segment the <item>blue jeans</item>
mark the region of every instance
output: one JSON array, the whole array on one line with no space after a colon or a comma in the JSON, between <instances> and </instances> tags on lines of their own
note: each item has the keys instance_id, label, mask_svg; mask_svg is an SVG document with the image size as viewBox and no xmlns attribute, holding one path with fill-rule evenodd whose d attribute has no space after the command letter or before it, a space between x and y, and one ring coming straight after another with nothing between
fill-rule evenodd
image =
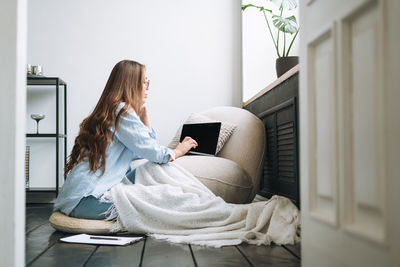
<instances>
[{"instance_id":1,"label":"blue jeans","mask_svg":"<svg viewBox=\"0 0 400 267\"><path fill-rule=\"evenodd\" d=\"M77 206L73 209L69 216L72 217L84 219L89 219L102 220L106 219L107 215L105 213L109 208L112 204L110 203L105 203L101 202L94 196L90 195L81 199ZM130 170L126 173L126 177L133 183L135 182L135 175L136 169Z\"/></svg>"}]
</instances>

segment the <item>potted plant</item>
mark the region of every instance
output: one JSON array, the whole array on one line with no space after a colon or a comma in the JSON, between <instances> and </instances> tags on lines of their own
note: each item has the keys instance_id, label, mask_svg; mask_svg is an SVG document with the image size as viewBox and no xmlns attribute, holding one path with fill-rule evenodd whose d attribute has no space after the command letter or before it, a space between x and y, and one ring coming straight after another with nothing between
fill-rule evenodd
<instances>
[{"instance_id":1,"label":"potted plant","mask_svg":"<svg viewBox=\"0 0 400 267\"><path fill-rule=\"evenodd\" d=\"M266 0L275 4L278 8L280 14L274 14L272 10L262 6L258 6L251 4L242 5L242 12L248 8L257 8L263 15L265 19L269 33L274 44L278 58L276 60L276 66L277 76L279 77L293 67L298 64L299 59L298 56L289 56L289 53L294 42L299 32L299 28L296 17L293 15L287 17L283 16L285 12L297 8L297 0ZM271 28L271 23L277 30L274 34Z\"/></svg>"}]
</instances>

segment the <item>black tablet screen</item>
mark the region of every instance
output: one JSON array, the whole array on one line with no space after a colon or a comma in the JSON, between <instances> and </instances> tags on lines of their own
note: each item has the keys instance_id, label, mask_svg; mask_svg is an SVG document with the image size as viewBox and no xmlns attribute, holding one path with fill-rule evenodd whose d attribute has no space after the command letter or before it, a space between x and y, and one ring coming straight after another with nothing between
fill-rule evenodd
<instances>
[{"instance_id":1,"label":"black tablet screen","mask_svg":"<svg viewBox=\"0 0 400 267\"><path fill-rule=\"evenodd\" d=\"M181 143L185 137L188 136L196 140L198 144L197 148L193 148L189 151L204 153L208 154L215 155L219 134L221 126L221 122L206 123L186 124L183 125L180 141Z\"/></svg>"}]
</instances>

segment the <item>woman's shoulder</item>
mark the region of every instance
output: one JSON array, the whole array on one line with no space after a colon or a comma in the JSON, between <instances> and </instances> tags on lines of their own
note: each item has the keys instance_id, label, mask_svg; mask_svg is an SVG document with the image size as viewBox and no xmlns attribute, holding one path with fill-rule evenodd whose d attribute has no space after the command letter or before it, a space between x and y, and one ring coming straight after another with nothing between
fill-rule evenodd
<instances>
[{"instance_id":1,"label":"woman's shoulder","mask_svg":"<svg viewBox=\"0 0 400 267\"><path fill-rule=\"evenodd\" d=\"M125 102L120 102L117 107L116 110L116 114L118 114L122 108L126 106L127 110L126 108L126 116L131 116L138 117L134 109L129 105Z\"/></svg>"},{"instance_id":2,"label":"woman's shoulder","mask_svg":"<svg viewBox=\"0 0 400 267\"><path fill-rule=\"evenodd\" d=\"M127 109L126 110L119 118L119 125L125 125L131 127L134 125L137 125L142 123L140 118L139 117L136 113L134 109L126 103L125 102L121 102L118 106L118 107L115 114L118 115L121 109L126 106ZM115 129L111 129L112 131Z\"/></svg>"}]
</instances>

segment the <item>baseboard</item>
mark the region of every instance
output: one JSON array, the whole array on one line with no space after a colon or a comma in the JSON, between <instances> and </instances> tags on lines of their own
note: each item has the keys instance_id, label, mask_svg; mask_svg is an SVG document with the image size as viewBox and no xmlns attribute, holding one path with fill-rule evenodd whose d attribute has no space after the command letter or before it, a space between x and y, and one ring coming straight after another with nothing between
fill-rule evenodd
<instances>
[{"instance_id":1,"label":"baseboard","mask_svg":"<svg viewBox=\"0 0 400 267\"><path fill-rule=\"evenodd\" d=\"M54 203L56 198L56 197L54 192L26 192L26 203L32 204L37 203Z\"/></svg>"}]
</instances>

